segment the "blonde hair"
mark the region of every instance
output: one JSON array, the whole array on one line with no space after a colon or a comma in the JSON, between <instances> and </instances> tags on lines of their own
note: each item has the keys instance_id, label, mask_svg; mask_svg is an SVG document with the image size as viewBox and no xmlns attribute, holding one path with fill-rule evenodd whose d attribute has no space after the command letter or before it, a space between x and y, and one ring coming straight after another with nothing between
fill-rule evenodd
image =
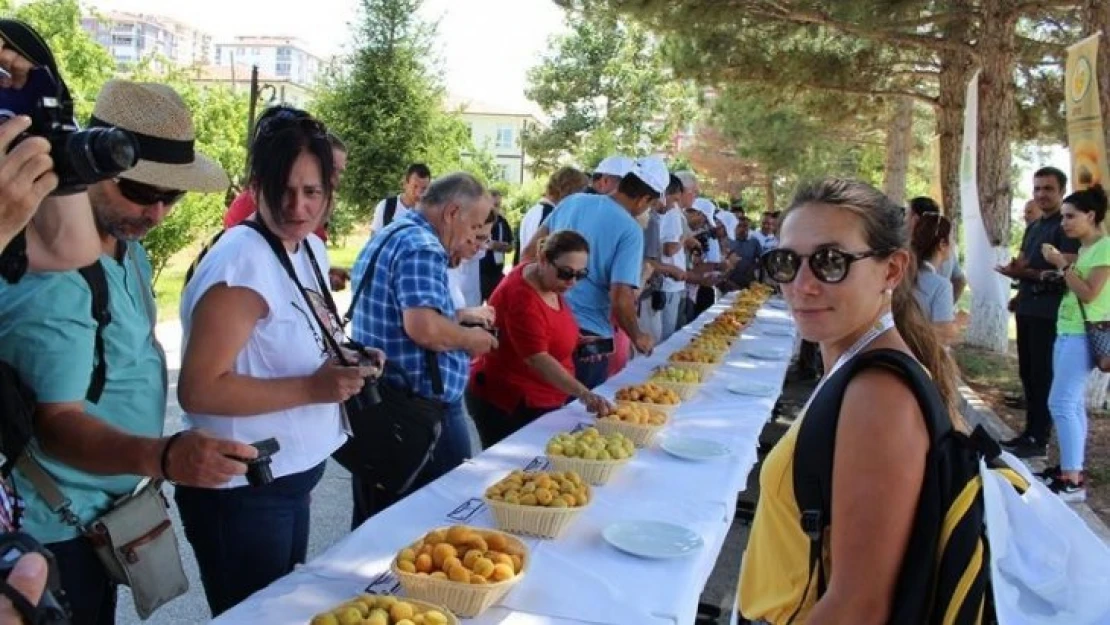
<instances>
[{"instance_id":1,"label":"blonde hair","mask_svg":"<svg viewBox=\"0 0 1110 625\"><path fill-rule=\"evenodd\" d=\"M554 172L550 178L546 187L546 195L553 203L557 204L567 196L580 192L588 185L589 180L585 173L573 167L565 166Z\"/></svg>"}]
</instances>

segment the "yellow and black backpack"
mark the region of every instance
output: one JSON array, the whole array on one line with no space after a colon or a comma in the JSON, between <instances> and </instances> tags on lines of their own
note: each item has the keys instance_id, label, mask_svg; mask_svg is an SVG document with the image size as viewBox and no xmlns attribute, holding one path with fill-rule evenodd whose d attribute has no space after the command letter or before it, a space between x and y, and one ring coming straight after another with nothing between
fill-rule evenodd
<instances>
[{"instance_id":1,"label":"yellow and black backpack","mask_svg":"<svg viewBox=\"0 0 1110 625\"><path fill-rule=\"evenodd\" d=\"M801 513L800 524L810 540L810 575L799 611L816 583L817 598L825 592L827 579L822 556L826 531L831 520L832 474L837 425L844 392L854 375L867 368L883 367L901 376L913 391L925 417L931 442L926 462L924 480L912 532L897 583L889 623L900 625L965 625L995 622L990 594L990 551L984 524L985 515L979 461L984 458L990 467L1001 467L996 461L1001 449L980 425L968 436L953 427L940 393L921 364L901 351L882 349L862 353L841 367L822 385L807 411L799 430L794 456L793 490ZM994 468L1023 493L1029 484L1008 468Z\"/></svg>"}]
</instances>

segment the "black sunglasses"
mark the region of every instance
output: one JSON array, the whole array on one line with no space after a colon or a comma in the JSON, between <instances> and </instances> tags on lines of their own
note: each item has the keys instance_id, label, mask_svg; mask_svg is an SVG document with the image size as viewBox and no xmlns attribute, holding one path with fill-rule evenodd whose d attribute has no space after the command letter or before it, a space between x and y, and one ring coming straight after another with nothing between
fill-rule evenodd
<instances>
[{"instance_id":1,"label":"black sunglasses","mask_svg":"<svg viewBox=\"0 0 1110 625\"><path fill-rule=\"evenodd\" d=\"M161 203L168 207L179 201L186 193L185 191L160 188L123 178L118 178L116 182L121 195L126 199L138 205L149 206Z\"/></svg>"},{"instance_id":2,"label":"black sunglasses","mask_svg":"<svg viewBox=\"0 0 1110 625\"><path fill-rule=\"evenodd\" d=\"M296 127L300 127L308 134L315 137L327 136L327 129L321 122L301 112L295 112L286 110L277 113L261 121L257 129L257 136L267 136Z\"/></svg>"},{"instance_id":3,"label":"black sunglasses","mask_svg":"<svg viewBox=\"0 0 1110 625\"><path fill-rule=\"evenodd\" d=\"M577 271L570 268L552 264L556 271L557 278L564 281L569 281L573 280L577 281L584 280L588 275L588 269L584 269Z\"/></svg>"},{"instance_id":4,"label":"black sunglasses","mask_svg":"<svg viewBox=\"0 0 1110 625\"><path fill-rule=\"evenodd\" d=\"M846 278L852 263L868 258L887 255L888 251L878 250L870 250L865 252L853 253L834 248L822 248L809 255L803 255L789 249L778 248L767 252L761 258L761 263L764 270L769 277L779 283L790 283L796 278L803 259L808 259L810 269L816 278L823 283L834 284L841 282Z\"/></svg>"}]
</instances>

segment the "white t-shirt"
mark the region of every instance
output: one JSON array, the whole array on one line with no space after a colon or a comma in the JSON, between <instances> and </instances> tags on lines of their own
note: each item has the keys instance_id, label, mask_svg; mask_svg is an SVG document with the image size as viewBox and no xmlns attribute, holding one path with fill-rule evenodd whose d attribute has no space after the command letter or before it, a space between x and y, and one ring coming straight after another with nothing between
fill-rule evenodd
<instances>
[{"instance_id":1,"label":"white t-shirt","mask_svg":"<svg viewBox=\"0 0 1110 625\"><path fill-rule=\"evenodd\" d=\"M459 266L448 269L448 285L456 308L470 308L480 306L482 302L480 276L480 255L460 262Z\"/></svg>"},{"instance_id":2,"label":"white t-shirt","mask_svg":"<svg viewBox=\"0 0 1110 625\"><path fill-rule=\"evenodd\" d=\"M385 207L388 197L380 201L374 209L371 225L371 233L379 232L385 227L384 220ZM395 221L413 210L413 207L406 206L403 202L400 196L397 196L397 204L393 219Z\"/></svg>"},{"instance_id":3,"label":"white t-shirt","mask_svg":"<svg viewBox=\"0 0 1110 625\"><path fill-rule=\"evenodd\" d=\"M542 223L542 218L544 207L544 203L540 202L534 205L526 212L521 221L518 230L518 240L520 243L520 249L523 251L538 230Z\"/></svg>"},{"instance_id":4,"label":"white t-shirt","mask_svg":"<svg viewBox=\"0 0 1110 625\"><path fill-rule=\"evenodd\" d=\"M778 247L778 242L777 238L774 234L766 235L757 230L751 233L751 234L760 244L763 251L765 252Z\"/></svg>"},{"instance_id":5,"label":"white t-shirt","mask_svg":"<svg viewBox=\"0 0 1110 625\"><path fill-rule=\"evenodd\" d=\"M678 243L678 252L672 256L662 255L662 262L685 271L687 262L685 250L682 244L683 236L683 225L684 217L680 208L673 207L661 215L659 231L661 243L664 247L667 243ZM668 293L682 292L685 288L685 282L675 280L669 277L664 277L661 291Z\"/></svg>"},{"instance_id":6,"label":"white t-shirt","mask_svg":"<svg viewBox=\"0 0 1110 625\"><path fill-rule=\"evenodd\" d=\"M718 221L725 226L727 236L730 241L735 241L736 235L736 228L739 223L739 218L730 212L726 211L720 211L715 215Z\"/></svg>"},{"instance_id":7,"label":"white t-shirt","mask_svg":"<svg viewBox=\"0 0 1110 625\"><path fill-rule=\"evenodd\" d=\"M236 357L233 370L236 374L258 378L285 378L311 375L329 358L327 344L303 297L263 238L249 228L232 228L227 231L203 259L184 291L180 307L184 345L188 344L194 307L212 286L220 283L252 290L263 298L269 310L268 314L257 322L247 342ZM185 414L185 421L190 429L201 429L215 436L250 444L274 437L282 447L272 458L271 470L275 478L305 471L324 461L346 441L348 428L338 403L306 405L286 410L246 417L199 414ZM310 244L325 279L329 268L325 245L316 235L310 235L290 257L301 284L307 289L321 319L335 328L339 327L319 293L319 286L304 246ZM236 477L223 487L229 488L247 485L246 477Z\"/></svg>"}]
</instances>

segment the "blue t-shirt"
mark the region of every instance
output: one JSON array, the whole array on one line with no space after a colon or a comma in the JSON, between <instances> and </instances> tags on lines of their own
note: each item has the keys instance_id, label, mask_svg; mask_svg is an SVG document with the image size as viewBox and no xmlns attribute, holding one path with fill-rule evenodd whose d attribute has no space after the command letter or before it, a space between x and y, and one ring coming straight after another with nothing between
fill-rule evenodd
<instances>
[{"instance_id":1,"label":"blue t-shirt","mask_svg":"<svg viewBox=\"0 0 1110 625\"><path fill-rule=\"evenodd\" d=\"M138 436L155 437L162 436L166 405L166 365L160 346L155 342L148 304L152 303L150 262L140 244L131 243L122 262L102 255L99 261L105 271L109 292L111 321L103 331L108 377L98 404L84 402L93 368L95 323L91 315L91 295L86 281L77 271L49 274L29 274L14 286L0 281L0 358L13 366L41 403L83 402L85 412L119 429ZM83 524L91 521L108 510L113 500L132 491L143 478L129 475L93 475L76 469L50 457L32 440L34 455L54 478ZM18 469L13 474L14 484L27 503L22 528L45 544L76 538L78 531L62 522L50 509Z\"/></svg>"},{"instance_id":2,"label":"blue t-shirt","mask_svg":"<svg viewBox=\"0 0 1110 625\"><path fill-rule=\"evenodd\" d=\"M551 234L561 230L574 230L586 239L589 245L588 278L577 283L565 296L581 329L602 337L610 337L614 334L611 319L610 288L614 283L639 288L643 257L644 231L626 209L608 196L582 193L565 198L544 222Z\"/></svg>"},{"instance_id":3,"label":"blue t-shirt","mask_svg":"<svg viewBox=\"0 0 1110 625\"><path fill-rule=\"evenodd\" d=\"M939 274L929 265L922 264L918 274L914 290L914 294L922 310L931 323L948 323L954 321L955 315L953 288L950 280Z\"/></svg>"}]
</instances>

